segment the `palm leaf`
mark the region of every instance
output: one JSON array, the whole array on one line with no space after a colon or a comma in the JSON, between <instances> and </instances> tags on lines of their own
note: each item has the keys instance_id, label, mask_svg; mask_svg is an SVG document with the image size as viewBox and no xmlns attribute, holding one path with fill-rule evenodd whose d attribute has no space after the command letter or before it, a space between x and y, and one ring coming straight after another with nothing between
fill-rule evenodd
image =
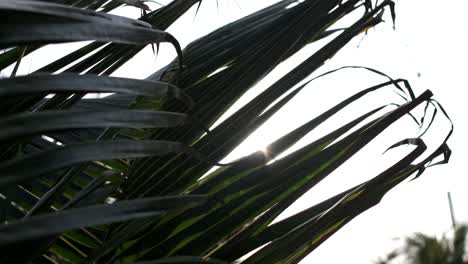
<instances>
[{"instance_id":1,"label":"palm leaf","mask_svg":"<svg viewBox=\"0 0 468 264\"><path fill-rule=\"evenodd\" d=\"M423 173L433 159L443 155L446 163L451 153L445 139L433 152L426 154L425 137L404 139L391 147L411 144L416 148L396 163L371 179L274 224L274 220L294 202L354 156L394 123L407 116L419 122L414 110L425 103L449 118L442 106L432 99L432 93L428 91L416 96L406 80L391 78L376 70L363 67L345 67L322 74L313 79L307 78L357 35L381 22L387 8L395 18L393 2L386 0L375 6L369 1L349 0L345 1L311 0L299 2L284 0L216 30L194 41L182 50L176 40L164 31L200 0L176 0L135 20L104 14L121 6L122 1L39 1L23 0L0 3L0 12L6 20L23 22L2 24L0 46L10 49L0 56L1 70L47 44L86 40L95 41L43 67L33 74L0 80L2 102L0 116L0 187L3 224L0 228L1 260L38 263L60 261L76 263L230 263L239 259L243 263L296 263L356 216L378 203L384 195L399 183L416 173ZM389 79L356 93L269 144L265 152L256 152L226 164L218 164L222 159L304 90L310 88L317 77L330 76L337 70L365 70ZM170 41L178 51L178 58L144 80L100 76L108 75L127 62L146 45ZM404 100L403 104L387 100L381 105L373 106L292 153L283 154L308 134L369 94L390 87L397 88ZM328 40L325 45L216 126L212 127L233 104L280 64L308 45L315 45L318 40ZM364 10L344 28L333 27L342 18ZM420 118L429 128L437 123L435 113L431 119ZM95 93L112 93L107 97L84 98ZM415 160L424 155L424 160L414 164Z\"/></svg>"}]
</instances>

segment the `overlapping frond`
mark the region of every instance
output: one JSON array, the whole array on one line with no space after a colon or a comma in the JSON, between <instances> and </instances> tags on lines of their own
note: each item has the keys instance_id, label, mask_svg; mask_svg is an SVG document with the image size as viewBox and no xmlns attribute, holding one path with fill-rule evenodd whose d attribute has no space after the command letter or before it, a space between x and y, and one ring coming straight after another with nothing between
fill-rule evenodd
<instances>
[{"instance_id":1,"label":"overlapping frond","mask_svg":"<svg viewBox=\"0 0 468 264\"><path fill-rule=\"evenodd\" d=\"M390 79L358 92L269 144L266 152L255 152L228 164L218 162L314 81L306 79L357 35L381 22L384 11L389 9L394 19L393 2L386 0L374 6L370 1L351 0L343 1L317 0L295 1L285 0L238 20L194 41L182 50L176 40L165 30L200 0L175 0L135 20L104 14L126 3L119 1L54 1L11 0L0 3L0 15L10 21L0 25L0 47L9 49L0 56L0 71L47 44L86 40L95 41L47 65L30 75L0 79L0 192L1 196L0 261L15 260L19 263L67 262L76 263L229 263L239 260L243 263L296 263L356 216L378 203L385 193L412 175L422 173L435 157L444 156L442 163L449 161L450 150L446 142L449 136L429 154L423 137L404 139L391 147L413 145L414 150L373 178L279 222L272 223L290 205L347 161L398 120L406 116L415 118L413 110L426 103L448 116L427 90L417 97L405 79ZM179 53L177 59L144 80L107 77L147 45L171 42ZM405 101L399 104L389 101L383 105L372 107L337 126L324 136L281 158L281 154L323 123L368 95L390 87L400 90ZM281 63L305 47L325 38L330 41L214 128L209 129L231 105ZM345 28L335 29L334 25L344 17L357 12L362 15ZM112 95L102 98L84 98L87 94L104 92ZM361 67L375 74L384 75L376 70ZM318 76L331 76L335 71Z\"/></svg>"}]
</instances>

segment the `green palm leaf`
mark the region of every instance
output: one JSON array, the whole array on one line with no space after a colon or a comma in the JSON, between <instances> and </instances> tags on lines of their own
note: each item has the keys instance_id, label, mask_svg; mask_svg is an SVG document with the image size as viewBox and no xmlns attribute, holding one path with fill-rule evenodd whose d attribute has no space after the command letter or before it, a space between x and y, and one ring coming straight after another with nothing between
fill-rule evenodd
<instances>
[{"instance_id":1,"label":"green palm leaf","mask_svg":"<svg viewBox=\"0 0 468 264\"><path fill-rule=\"evenodd\" d=\"M330 71L313 79L308 78L358 34L382 22L385 10L389 9L394 20L393 2L386 0L375 6L370 1L350 0L345 1L309 0L299 2L284 0L231 23L195 40L182 50L176 40L165 30L200 0L175 0L135 20L105 13L122 6L122 1L59 0L55 1L5 1L0 4L0 13L8 22L0 25L0 47L9 49L0 56L0 70L16 62L16 70L22 58L48 44L88 40L94 41L43 67L33 74L0 80L0 193L1 215L0 235L1 261L14 260L19 263L224 263L297 263L348 222L380 201L388 191L415 173L419 176L436 157L445 156L441 163L447 163L451 152L446 139L428 154L424 137L404 139L390 148L411 144L415 149L375 177L281 221L272 223L278 216L304 194L330 175L401 118L410 117L420 124L414 109L426 104L448 118L447 114L427 90L417 97L406 80L392 78L374 69L352 66ZM264 152L254 152L228 164L219 164L221 160L305 89L310 89L316 78L329 77L338 70L365 70L389 79L356 93L269 144ZM108 76L149 44L157 44L170 42L179 53L176 59L144 80ZM351 104L359 104L366 95L394 87L405 100L401 104L390 100L356 114L352 120L343 120L324 135L286 155L286 151L325 122L347 110ZM315 45L318 40L329 40L325 45L216 126L212 127L234 103L280 64L308 45ZM438 123L434 113L429 121L425 112L420 122L430 128ZM352 18L345 28L334 27L344 16ZM109 96L89 98L84 96L109 92ZM456 248L463 244L459 238Z\"/></svg>"}]
</instances>

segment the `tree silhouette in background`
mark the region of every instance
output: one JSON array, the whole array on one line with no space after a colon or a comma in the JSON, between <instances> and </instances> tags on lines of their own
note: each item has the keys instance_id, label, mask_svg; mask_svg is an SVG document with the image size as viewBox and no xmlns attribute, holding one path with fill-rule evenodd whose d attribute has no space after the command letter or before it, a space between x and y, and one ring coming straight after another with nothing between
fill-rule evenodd
<instances>
[{"instance_id":1,"label":"tree silhouette in background","mask_svg":"<svg viewBox=\"0 0 468 264\"><path fill-rule=\"evenodd\" d=\"M402 263L415 264L464 264L468 263L466 252L467 225L458 225L453 231L451 238L447 238L445 235L439 239L433 236L429 236L421 233L417 233L405 239L405 244L402 249L396 250L390 253L386 257L375 262L377 264L382 264L401 263L394 260L397 258L403 258L406 260Z\"/></svg>"}]
</instances>

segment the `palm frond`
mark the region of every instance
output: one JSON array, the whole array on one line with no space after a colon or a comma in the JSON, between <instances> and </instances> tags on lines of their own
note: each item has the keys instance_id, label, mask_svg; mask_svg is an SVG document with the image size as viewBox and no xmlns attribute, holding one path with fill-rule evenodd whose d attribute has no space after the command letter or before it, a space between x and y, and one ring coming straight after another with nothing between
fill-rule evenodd
<instances>
[{"instance_id":1,"label":"palm frond","mask_svg":"<svg viewBox=\"0 0 468 264\"><path fill-rule=\"evenodd\" d=\"M369 1L352 0L342 1L316 0L296 1L284 0L216 30L194 41L182 50L177 41L165 30L200 0L175 0L135 20L104 13L121 6L123 1L42 1L5 1L0 4L0 12L7 22L0 27L0 47L9 49L0 56L0 69L4 69L47 44L87 40L95 41L43 67L33 74L0 80L0 127L0 189L2 210L0 232L1 261L14 260L20 263L66 262L77 263L244 263L297 263L348 222L380 201L384 195L398 184L415 174L420 175L434 159L443 156L441 163L447 163L451 152L446 139L428 154L425 137L403 139L390 148L410 145L415 149L373 178L274 224L275 219L298 199L354 156L399 119L409 116L419 122L414 110L424 104L430 104L447 118L447 113L428 90L417 96L406 80L392 78L374 69L362 67L343 67L309 79L311 75L357 35L381 23L385 11L389 8L394 19L393 1L386 0L375 6ZM219 164L222 159L316 80L342 70L364 70L389 79L356 93L269 144L264 152L256 152L229 163ZM179 53L176 59L144 80L107 77L147 45L170 41ZM383 104L369 107L350 120L343 120L331 131L289 154L283 154L308 134L371 94L393 87L402 93L403 103L386 100ZM308 45L315 45L320 40L329 40L321 48L223 121L213 127L232 105L283 62ZM334 27L341 19L358 13L346 28ZM420 122L435 126L435 113L431 120L423 117ZM84 98L94 93L111 93L107 97Z\"/></svg>"}]
</instances>

